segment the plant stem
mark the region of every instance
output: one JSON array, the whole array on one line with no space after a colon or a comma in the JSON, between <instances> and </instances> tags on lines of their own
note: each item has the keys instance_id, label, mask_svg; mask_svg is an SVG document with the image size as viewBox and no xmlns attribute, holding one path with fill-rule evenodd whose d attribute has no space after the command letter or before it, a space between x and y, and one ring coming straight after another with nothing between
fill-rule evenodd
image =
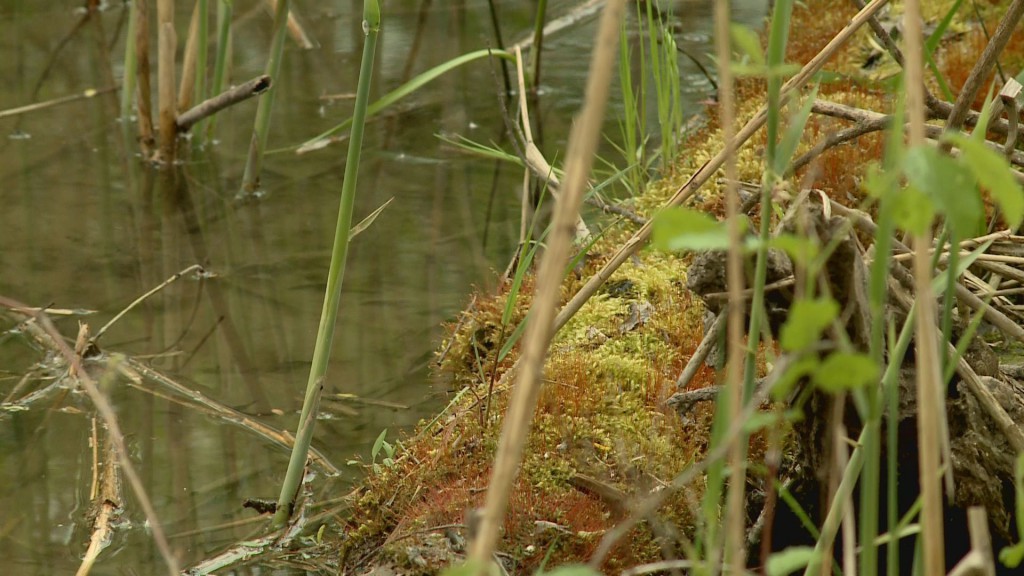
<instances>
[{"instance_id":1,"label":"plant stem","mask_svg":"<svg viewBox=\"0 0 1024 576\"><path fill-rule=\"evenodd\" d=\"M131 112L132 101L135 96L137 74L136 41L138 22L138 3L133 1L130 5L128 28L126 34L124 65L124 77L122 82L120 108L121 120L126 128Z\"/></svg>"},{"instance_id":2,"label":"plant stem","mask_svg":"<svg viewBox=\"0 0 1024 576\"><path fill-rule=\"evenodd\" d=\"M240 192L245 196L258 190L262 161L269 132L272 107L277 89L276 85L260 99L257 110L253 135L251 141ZM286 32L290 0L278 0L274 18L274 33L270 55L265 72L275 84L280 69Z\"/></svg>"},{"instance_id":3,"label":"plant stem","mask_svg":"<svg viewBox=\"0 0 1024 576\"><path fill-rule=\"evenodd\" d=\"M349 242L363 134L377 40L380 29L381 15L377 0L364 0L364 48L359 75L352 126L326 291L311 367L295 441L273 521L275 527L282 527L289 519L303 473L315 423L317 407L322 392L324 379L327 371L339 305ZM287 10L288 0L279 0L278 7Z\"/></svg>"},{"instance_id":4,"label":"plant stem","mask_svg":"<svg viewBox=\"0 0 1024 576\"><path fill-rule=\"evenodd\" d=\"M175 71L176 35L174 27L174 0L157 0L158 44L158 97L159 101L160 151L161 160L168 164L173 163L175 154L176 130L175 122L176 114Z\"/></svg>"},{"instance_id":5,"label":"plant stem","mask_svg":"<svg viewBox=\"0 0 1024 576\"><path fill-rule=\"evenodd\" d=\"M715 5L715 43L719 66L719 104L720 122L726 147L726 210L729 240L727 260L728 311L727 315L728 333L726 376L728 421L738 421L743 409L743 357L744 283L742 243L742 233L738 216L739 211L738 180L734 145L735 129L735 99L731 61L729 0L716 0ZM732 473L726 501L725 550L725 561L731 572L741 573L745 567L744 482L738 472L744 465L746 435L740 434L732 442L729 451L729 465ZM675 134L663 134L661 138L674 138Z\"/></svg>"},{"instance_id":6,"label":"plant stem","mask_svg":"<svg viewBox=\"0 0 1024 576\"><path fill-rule=\"evenodd\" d=\"M217 14L218 33L217 42L217 52L215 58L213 81L211 93L219 94L224 92L227 75L226 71L228 64L231 47L231 22L233 15L233 6L231 0L219 0ZM216 117L209 119L206 125L206 135L208 139L213 137L216 121Z\"/></svg>"},{"instance_id":7,"label":"plant stem","mask_svg":"<svg viewBox=\"0 0 1024 576\"><path fill-rule=\"evenodd\" d=\"M932 268L929 253L932 235L927 230L914 236L914 257L915 297L919 308L916 320L915 350L918 404L917 422L919 451L919 476L923 506L921 516L924 574L945 574L945 561L940 464L940 430L938 409L945 410L944 395L940 395L938 344L935 322L935 304L931 287ZM905 3L904 24L904 45L909 143L910 147L924 145L925 133L925 107L923 91L923 57L920 0L909 0Z\"/></svg>"}]
</instances>

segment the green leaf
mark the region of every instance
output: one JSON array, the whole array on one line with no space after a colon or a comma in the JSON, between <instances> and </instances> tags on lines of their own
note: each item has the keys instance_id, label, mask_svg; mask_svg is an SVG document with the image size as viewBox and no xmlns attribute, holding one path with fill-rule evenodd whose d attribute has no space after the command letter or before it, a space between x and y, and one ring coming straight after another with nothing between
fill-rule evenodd
<instances>
[{"instance_id":1,"label":"green leaf","mask_svg":"<svg viewBox=\"0 0 1024 576\"><path fill-rule=\"evenodd\" d=\"M350 229L349 236L350 241L359 234L368 228L391 202L395 199L392 197L357 224Z\"/></svg>"},{"instance_id":2,"label":"green leaf","mask_svg":"<svg viewBox=\"0 0 1024 576\"><path fill-rule=\"evenodd\" d=\"M1019 566L1024 559L1024 541L1011 547L1005 547L999 551L999 561L1008 568L1015 568Z\"/></svg>"},{"instance_id":3,"label":"green leaf","mask_svg":"<svg viewBox=\"0 0 1024 576\"><path fill-rule=\"evenodd\" d=\"M806 265L818 255L819 251L819 246L816 240L810 237L804 237L791 234L781 234L769 240L768 247L784 251L791 259L796 264Z\"/></svg>"},{"instance_id":4,"label":"green leaf","mask_svg":"<svg viewBox=\"0 0 1024 576\"><path fill-rule=\"evenodd\" d=\"M661 211L655 217L653 233L653 244L657 249L665 251L701 250L728 249L728 234L725 224L717 221L703 212L683 207L673 207Z\"/></svg>"},{"instance_id":5,"label":"green leaf","mask_svg":"<svg viewBox=\"0 0 1024 576\"><path fill-rule=\"evenodd\" d=\"M954 278L958 278L983 254L988 250L994 240L990 239L966 255L958 258L956 269L954 271ZM933 278L932 285L933 295L936 297L941 296L945 291L948 285L948 277L949 271L947 270Z\"/></svg>"},{"instance_id":6,"label":"green leaf","mask_svg":"<svg viewBox=\"0 0 1024 576\"><path fill-rule=\"evenodd\" d=\"M980 227L984 216L982 203L976 191L976 181L973 174L961 164L929 145L920 145L909 150L904 160L904 172L912 185L929 196L953 228L963 237L971 237Z\"/></svg>"},{"instance_id":7,"label":"green leaf","mask_svg":"<svg viewBox=\"0 0 1024 576\"><path fill-rule=\"evenodd\" d=\"M746 55L755 66L763 67L766 62L758 34L750 28L739 24L731 24L730 29L731 37L734 44L742 54Z\"/></svg>"},{"instance_id":8,"label":"green leaf","mask_svg":"<svg viewBox=\"0 0 1024 576\"><path fill-rule=\"evenodd\" d=\"M385 428L378 436L375 441L372 447L371 452L371 460L375 461L383 446L388 430Z\"/></svg>"},{"instance_id":9,"label":"green leaf","mask_svg":"<svg viewBox=\"0 0 1024 576\"><path fill-rule=\"evenodd\" d=\"M478 59L492 56L515 60L512 55L501 50L483 49L459 56L423 72L369 105L366 110L366 118L370 118L396 102L416 91L423 86L444 74L462 65ZM296 152L301 154L310 151L319 149L327 145L330 141L325 139L347 128L353 122L351 117L337 125L300 145Z\"/></svg>"},{"instance_id":10,"label":"green leaf","mask_svg":"<svg viewBox=\"0 0 1024 576\"><path fill-rule=\"evenodd\" d=\"M776 553L771 554L766 561L765 572L768 576L780 576L787 575L804 568L817 558L819 553L815 551L813 547L801 546L793 546Z\"/></svg>"},{"instance_id":11,"label":"green leaf","mask_svg":"<svg viewBox=\"0 0 1024 576\"><path fill-rule=\"evenodd\" d=\"M818 299L801 299L794 302L787 319L781 330L780 343L783 349L787 351L796 351L804 349L820 339L821 332L839 315L839 304L831 298L820 298Z\"/></svg>"},{"instance_id":12,"label":"green leaf","mask_svg":"<svg viewBox=\"0 0 1024 576\"><path fill-rule=\"evenodd\" d=\"M995 102L993 95L995 88L994 82L990 87L974 129L971 134L971 139L976 142L982 143L986 140L986 136L993 109Z\"/></svg>"},{"instance_id":13,"label":"green leaf","mask_svg":"<svg viewBox=\"0 0 1024 576\"><path fill-rule=\"evenodd\" d=\"M860 183L861 188L872 198L881 199L890 195L896 188L896 178L892 173L882 170L878 163L872 162L866 167L864 176Z\"/></svg>"},{"instance_id":14,"label":"green leaf","mask_svg":"<svg viewBox=\"0 0 1024 576\"><path fill-rule=\"evenodd\" d=\"M981 185L988 190L1002 211L1007 222L1012 229L1016 230L1024 217L1024 191L1014 177L1009 163L1005 157L994 151L984 144L961 134L950 134L944 137L961 149L962 153L961 159L967 166Z\"/></svg>"},{"instance_id":15,"label":"green leaf","mask_svg":"<svg viewBox=\"0 0 1024 576\"><path fill-rule=\"evenodd\" d=\"M781 175L785 173L800 142L807 122L818 94L818 88L816 85L805 99L803 104L797 112L790 117L788 125L777 147L773 168L776 175Z\"/></svg>"},{"instance_id":16,"label":"green leaf","mask_svg":"<svg viewBox=\"0 0 1024 576\"><path fill-rule=\"evenodd\" d=\"M867 354L848 352L833 352L819 366L814 375L814 382L825 391L836 392L864 387L879 382L880 371L878 367Z\"/></svg>"},{"instance_id":17,"label":"green leaf","mask_svg":"<svg viewBox=\"0 0 1024 576\"><path fill-rule=\"evenodd\" d=\"M935 208L931 198L913 186L909 186L893 196L892 201L893 218L896 226L912 234L920 234L925 232L931 224L935 216Z\"/></svg>"},{"instance_id":18,"label":"green leaf","mask_svg":"<svg viewBox=\"0 0 1024 576\"><path fill-rule=\"evenodd\" d=\"M786 369L773 386L771 390L772 397L776 400L784 400L798 381L805 377L814 373L818 369L819 361L816 356L806 356L798 360Z\"/></svg>"}]
</instances>

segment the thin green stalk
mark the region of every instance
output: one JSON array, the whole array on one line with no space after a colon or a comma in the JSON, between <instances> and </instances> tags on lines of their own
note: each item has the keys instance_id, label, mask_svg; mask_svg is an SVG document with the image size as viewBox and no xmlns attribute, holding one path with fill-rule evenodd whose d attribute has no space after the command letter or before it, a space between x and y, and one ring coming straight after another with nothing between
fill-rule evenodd
<instances>
[{"instance_id":1,"label":"thin green stalk","mask_svg":"<svg viewBox=\"0 0 1024 576\"><path fill-rule=\"evenodd\" d=\"M771 167L775 165L775 159L778 142L778 130L781 113L781 95L782 77L776 72L783 64L792 8L792 0L779 0L774 6L767 58L769 74L768 81L766 131L767 135L766 162L768 169L766 181L762 184L760 239L757 255L751 310L744 384L744 402L748 401L753 393L756 368L756 353L760 342L761 318L764 307L764 290L767 274L767 250L772 212L772 189L777 175L772 173Z\"/></svg>"},{"instance_id":2,"label":"thin green stalk","mask_svg":"<svg viewBox=\"0 0 1024 576\"><path fill-rule=\"evenodd\" d=\"M887 146L882 169L877 173L882 189L874 191L880 198L878 212L878 228L874 236L875 258L871 264L869 282L869 305L871 318L870 355L877 366L885 365L885 310L888 299L887 280L890 274L892 238L895 227L893 196L897 192L895 179L885 176L896 172L903 149L902 130L889 130ZM879 517L881 462L881 442L880 427L883 414L879 391L872 388L865 391L868 408L868 426L876 428L869 437L870 443L865 444L866 464L862 479L860 515L860 540L863 548L860 565L863 576L877 572L877 540ZM896 449L895 420L890 420L887 438L891 466L888 472L888 524L891 530L898 516L896 485L896 469L891 459ZM893 126L902 126L904 110L902 100L897 104ZM898 562L898 550L890 546L888 550L888 563ZM886 400L893 400L891 393Z\"/></svg>"},{"instance_id":3,"label":"thin green stalk","mask_svg":"<svg viewBox=\"0 0 1024 576\"><path fill-rule=\"evenodd\" d=\"M274 33L270 55L265 72L271 77L273 84L271 88L259 101L255 122L254 132L251 141L240 193L250 194L258 190L262 160L266 147L269 131L272 106L279 84L278 79L287 27L288 14L290 6L290 0L280 0L277 4L274 19Z\"/></svg>"},{"instance_id":4,"label":"thin green stalk","mask_svg":"<svg viewBox=\"0 0 1024 576\"><path fill-rule=\"evenodd\" d=\"M231 23L233 16L233 6L231 0L219 0L217 8L217 21L218 25L217 48L211 93L218 94L225 90L226 71L228 64L231 47ZM213 137L217 114L208 119L207 130L207 138Z\"/></svg>"},{"instance_id":5,"label":"thin green stalk","mask_svg":"<svg viewBox=\"0 0 1024 576\"><path fill-rule=\"evenodd\" d=\"M542 58L541 54L544 36L543 31L546 15L547 0L539 0L537 4L533 38L533 43L530 52L529 68L531 77L529 84L535 88L539 87Z\"/></svg>"},{"instance_id":6,"label":"thin green stalk","mask_svg":"<svg viewBox=\"0 0 1024 576\"><path fill-rule=\"evenodd\" d=\"M489 13L496 43L499 50L505 51L505 47L501 32L500 19L497 13L497 8L495 4L495 0L488 0ZM508 67L506 62L502 59L501 63L503 80L506 94L511 94L512 88Z\"/></svg>"},{"instance_id":7,"label":"thin green stalk","mask_svg":"<svg viewBox=\"0 0 1024 576\"><path fill-rule=\"evenodd\" d=\"M852 451L838 488L833 498L832 504L821 527L821 533L815 544L815 554L804 572L804 576L815 576L819 574L825 550L831 547L840 525L845 507L842 503L851 495L861 473L865 458L863 446L872 442L870 435L876 433L873 427L865 427L858 438ZM883 393L887 395L898 393L898 379L899 369L914 332L914 320L917 311L916 304L910 310L883 376Z\"/></svg>"},{"instance_id":8,"label":"thin green stalk","mask_svg":"<svg viewBox=\"0 0 1024 576\"><path fill-rule=\"evenodd\" d=\"M639 122L637 117L638 109L637 96L633 89L633 79L630 60L631 54L627 27L623 24L620 38L619 79L623 105L623 114L619 121L623 148L622 153L629 170L628 182L631 193L637 195L643 190L643 168L641 164L641 155L639 151L639 140L638 136Z\"/></svg>"},{"instance_id":9,"label":"thin green stalk","mask_svg":"<svg viewBox=\"0 0 1024 576\"><path fill-rule=\"evenodd\" d=\"M381 23L381 13L377 0L364 0L364 48L359 75L353 119L334 241L325 297L311 368L295 441L273 522L276 527L282 527L290 516L308 454L318 404L327 370L339 305L350 236L363 134L376 45ZM287 5L287 0L280 0L278 6Z\"/></svg>"},{"instance_id":10,"label":"thin green stalk","mask_svg":"<svg viewBox=\"0 0 1024 576\"><path fill-rule=\"evenodd\" d=\"M124 65L124 75L122 83L120 107L121 120L126 128L129 124L128 120L131 114L132 102L135 95L137 72L136 43L138 6L136 2L131 2L130 7L128 26L126 35Z\"/></svg>"},{"instance_id":11,"label":"thin green stalk","mask_svg":"<svg viewBox=\"0 0 1024 576\"><path fill-rule=\"evenodd\" d=\"M207 0L197 0L198 22L198 31L197 58L195 74L195 91L194 102L202 102L208 97L206 82L208 55L209 51L208 44L208 37L209 33L208 26L208 5ZM201 124L193 134L193 143L199 143L194 139L201 139L203 132Z\"/></svg>"}]
</instances>

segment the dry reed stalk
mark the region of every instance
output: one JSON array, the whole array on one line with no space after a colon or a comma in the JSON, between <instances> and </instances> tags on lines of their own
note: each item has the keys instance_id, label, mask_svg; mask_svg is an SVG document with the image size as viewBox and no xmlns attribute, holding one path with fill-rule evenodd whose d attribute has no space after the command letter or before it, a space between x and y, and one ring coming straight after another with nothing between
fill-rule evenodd
<instances>
[{"instance_id":1,"label":"dry reed stalk","mask_svg":"<svg viewBox=\"0 0 1024 576\"><path fill-rule=\"evenodd\" d=\"M921 522L923 545L923 565L925 574L945 574L945 569L941 479L940 475L942 434L939 410L945 411L944 397L939 393L940 379L939 356L935 318L936 308L931 284L932 272L929 250L932 244L931 232L927 230L914 236L914 256L913 265L916 302L919 308L916 318L915 348L918 407L917 419L921 494L922 502ZM925 115L922 34L920 0L907 0L903 17L906 103L909 126L908 143L911 147L925 145Z\"/></svg>"},{"instance_id":2,"label":"dry reed stalk","mask_svg":"<svg viewBox=\"0 0 1024 576\"><path fill-rule=\"evenodd\" d=\"M145 515L157 547L166 564L170 576L177 576L180 572L177 561L171 550L157 515L129 456L124 441L124 435L121 430L115 412L107 399L100 391L96 383L84 368L79 356L70 348L47 315L39 313L34 316L36 330L48 339L50 348L58 351L68 364L69 372L84 389L107 427L109 435L121 467ZM0 295L0 306L19 312L29 309L26 305Z\"/></svg>"},{"instance_id":3,"label":"dry reed stalk","mask_svg":"<svg viewBox=\"0 0 1024 576\"><path fill-rule=\"evenodd\" d=\"M726 389L729 399L730 421L738 421L742 409L744 352L744 277L742 255L742 233L738 216L740 205L737 183L738 177L736 161L735 122L735 97L733 76L731 68L730 25L730 13L729 0L716 0L714 8L715 44L719 67L719 112L721 129L725 143L726 211L729 242L726 271L728 291ZM744 494L745 476L737 473L745 464L744 436L740 434L730 443L728 461L731 472L726 501L725 530L725 563L731 573L741 573L746 565L745 543Z\"/></svg>"},{"instance_id":4,"label":"dry reed stalk","mask_svg":"<svg viewBox=\"0 0 1024 576\"><path fill-rule=\"evenodd\" d=\"M112 86L101 89L87 89L78 94L63 97L0 111L0 119L11 117L38 111L83 99L89 99L99 95L109 93L117 90L118 86Z\"/></svg>"},{"instance_id":5,"label":"dry reed stalk","mask_svg":"<svg viewBox=\"0 0 1024 576\"><path fill-rule=\"evenodd\" d=\"M541 259L536 289L523 345L523 367L513 393L505 420L479 529L470 551L470 559L476 562L481 574L485 571L495 548L499 526L505 514L511 489L521 460L541 384L545 357L554 330L552 326L558 303L564 270L575 233L580 206L599 141L618 44L619 27L625 12L625 0L611 0L605 7L600 21L590 65L583 109L572 129L566 159L567 171L560 197L557 202L547 248Z\"/></svg>"},{"instance_id":6,"label":"dry reed stalk","mask_svg":"<svg viewBox=\"0 0 1024 576\"><path fill-rule=\"evenodd\" d=\"M175 120L176 116L175 69L176 36L174 28L174 0L157 0L158 50L158 98L160 137L159 152L161 161L169 164L173 162L175 153L176 129Z\"/></svg>"},{"instance_id":7,"label":"dry reed stalk","mask_svg":"<svg viewBox=\"0 0 1024 576\"><path fill-rule=\"evenodd\" d=\"M151 104L151 94L149 52L148 0L136 0L136 36L135 40L137 71L136 75L137 105L137 118L140 148L145 158L152 155L152 148L155 141L153 127Z\"/></svg>"},{"instance_id":8,"label":"dry reed stalk","mask_svg":"<svg viewBox=\"0 0 1024 576\"><path fill-rule=\"evenodd\" d=\"M521 204L521 213L519 246L520 248L518 258L522 258L526 255L527 236L529 229L529 222L533 214L530 197L531 185L531 170L528 164L524 169ZM534 144L526 100L526 87L523 70L521 49L517 46L515 50L519 96L518 100L522 129L526 148Z\"/></svg>"}]
</instances>

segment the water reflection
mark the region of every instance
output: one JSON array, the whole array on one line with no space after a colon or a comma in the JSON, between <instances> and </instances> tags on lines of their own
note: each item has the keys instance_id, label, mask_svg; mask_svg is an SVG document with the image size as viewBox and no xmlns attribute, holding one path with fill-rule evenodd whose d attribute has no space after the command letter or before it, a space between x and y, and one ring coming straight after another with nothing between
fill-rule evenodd
<instances>
[{"instance_id":1,"label":"water reflection","mask_svg":"<svg viewBox=\"0 0 1024 576\"><path fill-rule=\"evenodd\" d=\"M299 157L287 152L272 154L265 162L261 196L237 196L255 105L248 101L217 118L217 143L194 148L179 168L156 173L133 157L137 147L117 121L117 93L108 94L0 122L0 292L35 305L96 311L83 319L95 330L140 295L192 264L202 264L210 276L186 275L127 313L100 341L105 350L126 352L185 387L278 430L294 430L319 319L343 167L343 145ZM408 428L443 404L445 390L430 387L429 366L444 323L465 305L473 286L488 288L507 261L518 237L518 171L458 154L435 137L441 131L499 143L505 134L494 93L501 82L485 61L454 72L377 118L368 126L356 219L395 199L352 245L324 405L314 444L343 473L316 486L321 499L339 495L362 472L344 463L355 456L368 457L369 445L381 430ZM54 385L62 375L45 364L31 368L48 354L23 333L7 332L0 339L0 397L23 401L24 410L0 413L0 553L9 574L67 573L76 569L88 539L93 427L91 405L82 393ZM182 562L192 563L224 545L249 536L258 524L236 524L254 514L239 507L244 497L275 497L288 459L283 447L149 378L138 388L123 374L106 385L146 488ZM73 2L62 5L0 1L0 110L110 85L119 76L125 10L118 6L83 21ZM320 96L351 92L359 61L361 1L301 5L300 19L319 47L304 52L289 44L275 102L271 148L297 144L349 115L350 100ZM387 8L374 92L379 96L421 70L493 43L485 1L436 3L426 0ZM585 22L546 40L543 88L538 110L549 158L556 158L578 103L592 26ZM94 573L152 573L163 569L137 506L126 488L124 521ZM262 72L271 25L257 2L237 3L233 79L239 82ZM680 44L699 55L707 51L710 14L681 3ZM532 3L499 2L506 40L529 34ZM707 95L705 80L684 60L689 111ZM75 317L57 321L64 334L75 334ZM759 18L762 2L749 2L748 22ZM571 2L552 2L551 15L566 13ZM0 315L2 330L14 328L20 319Z\"/></svg>"}]
</instances>

